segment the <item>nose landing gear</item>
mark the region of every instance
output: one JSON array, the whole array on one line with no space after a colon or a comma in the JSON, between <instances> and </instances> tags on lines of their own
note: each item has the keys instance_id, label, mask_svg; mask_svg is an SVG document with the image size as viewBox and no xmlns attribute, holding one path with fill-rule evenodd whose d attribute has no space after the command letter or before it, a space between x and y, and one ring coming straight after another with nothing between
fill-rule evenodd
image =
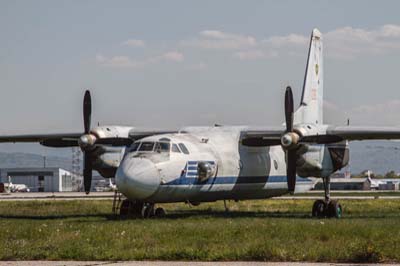
<instances>
[{"instance_id":1,"label":"nose landing gear","mask_svg":"<svg viewBox=\"0 0 400 266\"><path fill-rule=\"evenodd\" d=\"M143 218L159 218L163 217L167 214L166 213L164 209L160 207L156 208L155 207L154 203L146 203L139 201L131 201L127 199L126 199L122 201L120 209L120 216L122 217Z\"/></svg>"},{"instance_id":2,"label":"nose landing gear","mask_svg":"<svg viewBox=\"0 0 400 266\"><path fill-rule=\"evenodd\" d=\"M325 196L325 200L316 200L313 205L312 212L312 216L321 218L325 217L330 218L341 218L342 216L342 207L338 202L337 200L331 200L330 197L330 177L325 177L327 178L323 178L324 190Z\"/></svg>"}]
</instances>

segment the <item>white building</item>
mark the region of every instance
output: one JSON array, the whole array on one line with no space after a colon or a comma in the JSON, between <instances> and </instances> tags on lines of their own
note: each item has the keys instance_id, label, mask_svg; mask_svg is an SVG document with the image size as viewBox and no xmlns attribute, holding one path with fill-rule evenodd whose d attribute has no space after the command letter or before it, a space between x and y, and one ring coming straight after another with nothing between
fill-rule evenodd
<instances>
[{"instance_id":1,"label":"white building","mask_svg":"<svg viewBox=\"0 0 400 266\"><path fill-rule=\"evenodd\" d=\"M79 191L82 186L82 176L73 174L66 170L59 168L2 168L0 171L0 183L8 183L10 176L12 184L23 184L27 185L31 192L62 192Z\"/></svg>"}]
</instances>

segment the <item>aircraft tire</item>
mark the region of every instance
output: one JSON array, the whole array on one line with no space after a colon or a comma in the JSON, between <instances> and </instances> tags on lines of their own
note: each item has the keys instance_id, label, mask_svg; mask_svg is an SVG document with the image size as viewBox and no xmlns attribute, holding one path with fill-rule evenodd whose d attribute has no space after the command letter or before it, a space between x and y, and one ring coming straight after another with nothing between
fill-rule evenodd
<instances>
[{"instance_id":1,"label":"aircraft tire","mask_svg":"<svg viewBox=\"0 0 400 266\"><path fill-rule=\"evenodd\" d=\"M341 218L342 216L342 206L335 200L331 200L328 205L327 208L327 216L330 218Z\"/></svg>"},{"instance_id":2,"label":"aircraft tire","mask_svg":"<svg viewBox=\"0 0 400 266\"><path fill-rule=\"evenodd\" d=\"M154 208L154 204L148 204L143 207L142 213L142 217L145 218L149 218L154 217L155 213Z\"/></svg>"},{"instance_id":3,"label":"aircraft tire","mask_svg":"<svg viewBox=\"0 0 400 266\"><path fill-rule=\"evenodd\" d=\"M325 216L326 206L326 205L325 201L321 200L316 200L313 205L312 212L312 217L316 217L321 218Z\"/></svg>"},{"instance_id":4,"label":"aircraft tire","mask_svg":"<svg viewBox=\"0 0 400 266\"><path fill-rule=\"evenodd\" d=\"M160 207L156 208L156 209L154 214L156 218L162 218L166 216L166 213L164 209Z\"/></svg>"}]
</instances>

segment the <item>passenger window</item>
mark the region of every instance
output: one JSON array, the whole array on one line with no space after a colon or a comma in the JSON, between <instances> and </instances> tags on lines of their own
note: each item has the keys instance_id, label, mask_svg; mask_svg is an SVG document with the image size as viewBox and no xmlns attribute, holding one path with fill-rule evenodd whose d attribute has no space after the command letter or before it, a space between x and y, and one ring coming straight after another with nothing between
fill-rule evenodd
<instances>
[{"instance_id":1,"label":"passenger window","mask_svg":"<svg viewBox=\"0 0 400 266\"><path fill-rule=\"evenodd\" d=\"M139 150L140 151L153 151L154 146L154 142L142 142L140 147Z\"/></svg>"},{"instance_id":2,"label":"passenger window","mask_svg":"<svg viewBox=\"0 0 400 266\"><path fill-rule=\"evenodd\" d=\"M180 153L180 151L177 144L172 144L172 152L179 153Z\"/></svg>"},{"instance_id":3,"label":"passenger window","mask_svg":"<svg viewBox=\"0 0 400 266\"><path fill-rule=\"evenodd\" d=\"M157 142L156 145L155 151L158 152L169 152L170 150L170 144L165 142Z\"/></svg>"},{"instance_id":4,"label":"passenger window","mask_svg":"<svg viewBox=\"0 0 400 266\"><path fill-rule=\"evenodd\" d=\"M179 145L179 147L184 154L189 154L189 152L185 145L182 143L177 144Z\"/></svg>"}]
</instances>

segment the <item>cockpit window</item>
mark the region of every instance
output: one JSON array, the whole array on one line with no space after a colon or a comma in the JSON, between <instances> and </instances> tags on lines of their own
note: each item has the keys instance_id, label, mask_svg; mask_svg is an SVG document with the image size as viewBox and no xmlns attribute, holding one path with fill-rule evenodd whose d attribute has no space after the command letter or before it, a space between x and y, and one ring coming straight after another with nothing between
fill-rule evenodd
<instances>
[{"instance_id":1,"label":"cockpit window","mask_svg":"<svg viewBox=\"0 0 400 266\"><path fill-rule=\"evenodd\" d=\"M154 142L142 142L140 147L139 150L140 151L153 151L154 147Z\"/></svg>"},{"instance_id":2,"label":"cockpit window","mask_svg":"<svg viewBox=\"0 0 400 266\"><path fill-rule=\"evenodd\" d=\"M178 143L179 147L184 154L189 154L189 151L183 143L179 143L179 145Z\"/></svg>"},{"instance_id":3,"label":"cockpit window","mask_svg":"<svg viewBox=\"0 0 400 266\"><path fill-rule=\"evenodd\" d=\"M133 152L137 151L138 148L140 144L141 143L137 142L132 144L131 145L129 148L129 152Z\"/></svg>"},{"instance_id":4,"label":"cockpit window","mask_svg":"<svg viewBox=\"0 0 400 266\"><path fill-rule=\"evenodd\" d=\"M172 144L172 146L171 151L176 153L180 153L180 151L177 144L173 143L175 144Z\"/></svg>"},{"instance_id":5,"label":"cockpit window","mask_svg":"<svg viewBox=\"0 0 400 266\"><path fill-rule=\"evenodd\" d=\"M170 150L170 143L164 142L157 142L155 147L155 151L160 153L163 152L169 152Z\"/></svg>"}]
</instances>

